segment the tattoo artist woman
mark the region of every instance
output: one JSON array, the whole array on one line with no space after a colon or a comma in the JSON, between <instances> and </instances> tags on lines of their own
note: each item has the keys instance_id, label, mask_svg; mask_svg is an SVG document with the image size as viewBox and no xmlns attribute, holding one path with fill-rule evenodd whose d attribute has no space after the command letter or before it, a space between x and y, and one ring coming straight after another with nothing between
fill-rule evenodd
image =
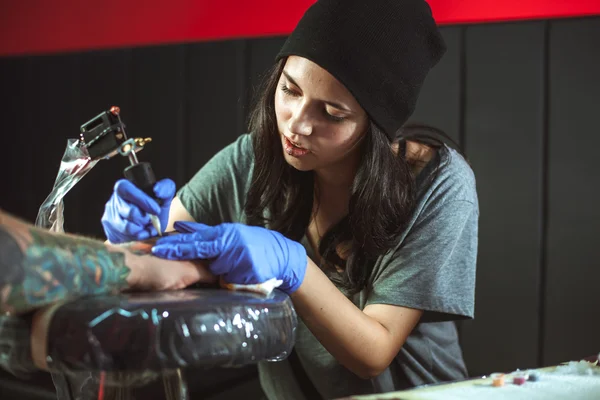
<instances>
[{"instance_id":1,"label":"tattoo artist woman","mask_svg":"<svg viewBox=\"0 0 600 400\"><path fill-rule=\"evenodd\" d=\"M156 184L155 193L164 200L162 207L127 181L119 181L101 219L108 239L113 242L147 238L155 234L147 213L159 214L162 226L184 234L161 238L153 249L154 255L171 259L208 259L211 272L233 283L258 283L274 277L284 280L281 289L289 294L301 319L296 342L297 359L316 390L325 398L373 392L372 379L390 366L394 389L466 377L466 372L453 320L473 318L478 210L474 176L465 159L445 145L438 148L415 142L393 145L392 140L413 111L422 82L446 49L428 5L422 0L319 0L307 11L282 48L253 113L249 135L243 135L212 158L175 196L174 182L165 179ZM269 399L303 399L301 383L289 360L259 365L261 385Z\"/></svg>"}]
</instances>

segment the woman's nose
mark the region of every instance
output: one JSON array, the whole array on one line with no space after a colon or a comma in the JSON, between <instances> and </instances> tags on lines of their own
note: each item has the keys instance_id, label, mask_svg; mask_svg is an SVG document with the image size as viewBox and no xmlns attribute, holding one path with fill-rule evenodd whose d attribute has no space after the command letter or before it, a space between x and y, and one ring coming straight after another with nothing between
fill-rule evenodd
<instances>
[{"instance_id":1,"label":"woman's nose","mask_svg":"<svg viewBox=\"0 0 600 400\"><path fill-rule=\"evenodd\" d=\"M312 134L313 129L311 120L307 112L303 106L299 106L293 113L288 123L288 128L291 134L308 135Z\"/></svg>"}]
</instances>

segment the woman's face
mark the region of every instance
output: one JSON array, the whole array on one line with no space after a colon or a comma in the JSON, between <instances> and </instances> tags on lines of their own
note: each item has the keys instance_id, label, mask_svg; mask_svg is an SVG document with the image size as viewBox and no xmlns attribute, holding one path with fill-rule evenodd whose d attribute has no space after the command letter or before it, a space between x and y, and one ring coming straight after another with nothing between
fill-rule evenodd
<instances>
[{"instance_id":1,"label":"woman's face","mask_svg":"<svg viewBox=\"0 0 600 400\"><path fill-rule=\"evenodd\" d=\"M290 55L285 65L276 90L275 99L275 111L285 159L292 166L300 171L318 170L346 164L351 165L359 158L359 143L367 130L368 118L365 112L348 90L335 78L325 70L307 59Z\"/></svg>"}]
</instances>

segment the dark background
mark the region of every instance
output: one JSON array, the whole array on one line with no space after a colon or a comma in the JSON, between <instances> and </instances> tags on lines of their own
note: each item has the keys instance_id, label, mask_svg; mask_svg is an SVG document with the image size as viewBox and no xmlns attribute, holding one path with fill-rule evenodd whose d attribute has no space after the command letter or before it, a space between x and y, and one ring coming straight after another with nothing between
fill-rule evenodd
<instances>
[{"instance_id":1,"label":"dark background","mask_svg":"<svg viewBox=\"0 0 600 400\"><path fill-rule=\"evenodd\" d=\"M600 351L598 286L600 281L600 168L597 155L600 144L600 129L597 122L600 111L600 17L442 27L449 52L428 78L412 121L426 122L443 129L462 144L476 174L481 211L475 320L460 324L462 346L471 375L542 366L596 354ZM47 55L0 58L0 114L3 156L0 160L1 197L0 207L31 222L52 187L67 140L78 136L80 124L113 105L119 105L130 135L154 138L138 158L151 161L158 177L172 177L180 187L213 155L243 132L253 90L284 40L284 36ZM119 158L100 162L66 197L66 231L102 238L100 218L115 181L120 178L127 160ZM253 367L240 370L190 373L199 393L220 392L226 387L234 391L236 383L249 399L257 387ZM0 383L0 393L15 393L16 387L31 389L31 382L20 384L4 374ZM39 385L52 388L47 374L38 375Z\"/></svg>"}]
</instances>

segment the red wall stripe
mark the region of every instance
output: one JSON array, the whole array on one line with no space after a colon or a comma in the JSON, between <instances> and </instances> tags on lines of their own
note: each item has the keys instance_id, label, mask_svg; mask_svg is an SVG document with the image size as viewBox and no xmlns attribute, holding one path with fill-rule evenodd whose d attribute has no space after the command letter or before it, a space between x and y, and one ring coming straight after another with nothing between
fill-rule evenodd
<instances>
[{"instance_id":1,"label":"red wall stripe","mask_svg":"<svg viewBox=\"0 0 600 400\"><path fill-rule=\"evenodd\" d=\"M1 0L0 5L0 56L26 54L35 54L131 46L135 46L234 38L285 35L291 31L304 12L315 0L172 0L168 1L148 0ZM428 0L439 24L481 23L529 19L554 18L600 15L600 0Z\"/></svg>"}]
</instances>

